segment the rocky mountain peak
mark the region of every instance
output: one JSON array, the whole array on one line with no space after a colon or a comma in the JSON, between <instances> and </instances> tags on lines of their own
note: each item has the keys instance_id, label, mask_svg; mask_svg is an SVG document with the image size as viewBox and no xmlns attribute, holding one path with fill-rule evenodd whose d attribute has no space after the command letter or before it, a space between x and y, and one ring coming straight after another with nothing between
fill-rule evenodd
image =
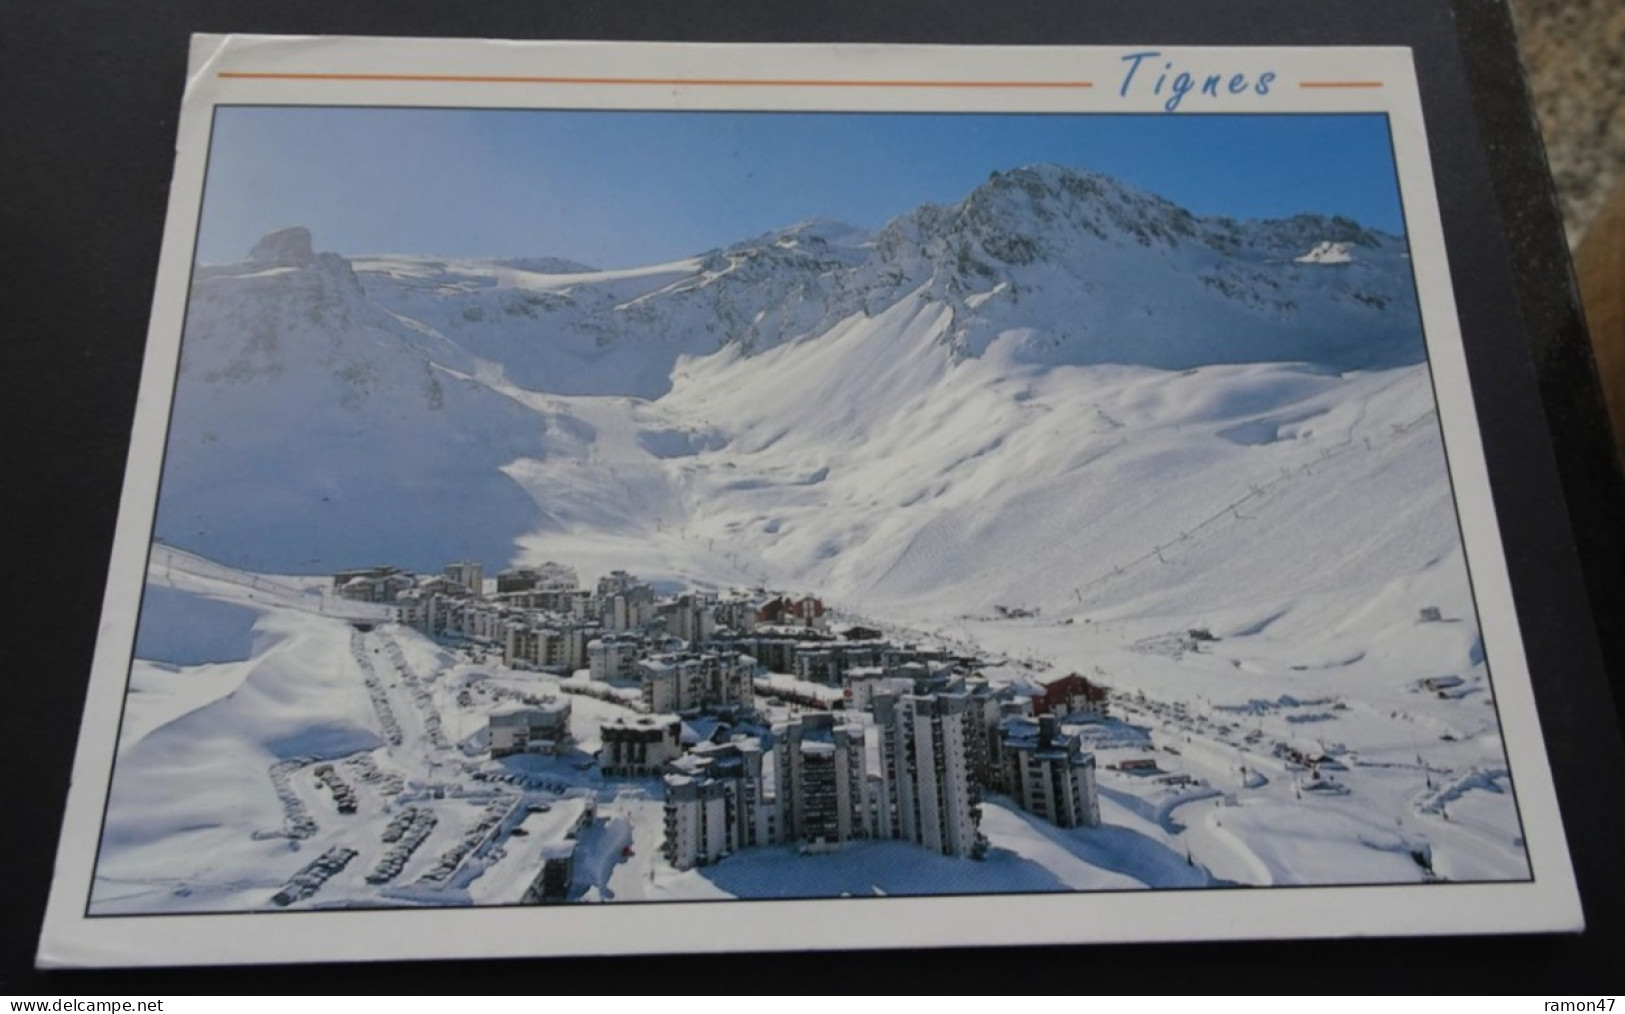
<instances>
[{"instance_id":1,"label":"rocky mountain peak","mask_svg":"<svg viewBox=\"0 0 1625 1014\"><path fill-rule=\"evenodd\" d=\"M271 266L304 266L312 263L316 260L310 231L304 227L291 227L268 234L257 242L248 255L249 262Z\"/></svg>"}]
</instances>

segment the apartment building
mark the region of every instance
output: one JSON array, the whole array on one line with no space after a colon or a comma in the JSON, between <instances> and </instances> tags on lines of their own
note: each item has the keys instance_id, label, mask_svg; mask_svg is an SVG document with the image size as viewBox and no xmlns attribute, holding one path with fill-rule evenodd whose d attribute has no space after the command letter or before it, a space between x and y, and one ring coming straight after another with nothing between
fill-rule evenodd
<instances>
[{"instance_id":1,"label":"apartment building","mask_svg":"<svg viewBox=\"0 0 1625 1014\"><path fill-rule=\"evenodd\" d=\"M535 704L507 704L494 709L488 717L491 755L495 757L524 752L560 754L566 752L573 741L569 729L572 702L566 699L547 699Z\"/></svg>"},{"instance_id":2,"label":"apartment building","mask_svg":"<svg viewBox=\"0 0 1625 1014\"><path fill-rule=\"evenodd\" d=\"M702 744L669 764L664 780L665 790L663 853L676 869L688 869L714 862L740 849L768 844L776 840L773 801L765 795L763 783L763 754L759 739L744 738L723 744Z\"/></svg>"},{"instance_id":3,"label":"apartment building","mask_svg":"<svg viewBox=\"0 0 1625 1014\"><path fill-rule=\"evenodd\" d=\"M870 837L874 833L866 755L865 726L828 712L804 714L774 727L777 824L781 841L800 843L808 852L834 849L853 838Z\"/></svg>"},{"instance_id":4,"label":"apartment building","mask_svg":"<svg viewBox=\"0 0 1625 1014\"><path fill-rule=\"evenodd\" d=\"M1037 718L1018 717L1006 719L1000 729L1005 769L1004 781L1011 795L1022 808L1061 827L1099 826L1100 816L1094 756L1082 750L1078 736L1062 733L1057 716L1045 714Z\"/></svg>"},{"instance_id":5,"label":"apartment building","mask_svg":"<svg viewBox=\"0 0 1625 1014\"><path fill-rule=\"evenodd\" d=\"M743 654L706 651L665 653L638 660L634 666L642 685L644 705L652 713L732 710L747 712L755 709L753 678L755 669L754 659Z\"/></svg>"},{"instance_id":6,"label":"apartment building","mask_svg":"<svg viewBox=\"0 0 1625 1014\"><path fill-rule=\"evenodd\" d=\"M965 742L965 713L969 704L965 694L910 694L878 693L872 703L880 744L881 768L881 797L876 804L876 829L881 836L910 841L948 856L981 857L987 845L978 828L980 813Z\"/></svg>"},{"instance_id":7,"label":"apartment building","mask_svg":"<svg viewBox=\"0 0 1625 1014\"><path fill-rule=\"evenodd\" d=\"M658 715L620 716L600 726L602 747L598 758L603 774L614 776L647 776L659 774L667 764L681 756L681 719L675 715Z\"/></svg>"}]
</instances>

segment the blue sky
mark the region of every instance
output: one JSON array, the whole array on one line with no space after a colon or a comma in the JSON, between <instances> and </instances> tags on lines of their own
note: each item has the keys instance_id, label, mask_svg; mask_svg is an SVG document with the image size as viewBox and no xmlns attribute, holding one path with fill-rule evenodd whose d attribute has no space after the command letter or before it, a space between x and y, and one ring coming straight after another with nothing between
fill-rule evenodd
<instances>
[{"instance_id":1,"label":"blue sky","mask_svg":"<svg viewBox=\"0 0 1625 1014\"><path fill-rule=\"evenodd\" d=\"M561 256L603 268L631 266L687 256L817 215L874 228L924 202L956 202L994 171L1042 161L1102 171L1208 216L1279 217L1303 211L1343 215L1394 233L1403 229L1385 117L1345 116L843 114L591 112L226 106L216 113L198 254L203 263L239 261L262 234L297 224L311 228L317 248L350 255L389 252L465 257Z\"/></svg>"}]
</instances>

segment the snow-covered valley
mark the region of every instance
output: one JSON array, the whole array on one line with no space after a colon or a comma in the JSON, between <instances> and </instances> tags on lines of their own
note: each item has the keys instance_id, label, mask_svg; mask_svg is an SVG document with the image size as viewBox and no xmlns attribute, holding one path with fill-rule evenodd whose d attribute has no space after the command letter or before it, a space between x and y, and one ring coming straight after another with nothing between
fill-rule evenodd
<instances>
[{"instance_id":1,"label":"snow-covered valley","mask_svg":"<svg viewBox=\"0 0 1625 1014\"><path fill-rule=\"evenodd\" d=\"M152 565L93 899L95 911L259 909L322 854L338 855L295 906L518 903L537 870L517 857L580 827L575 898L614 900L1521 879L1529 875L1459 534L1403 239L1310 214L1272 223L1205 219L1098 175L1042 166L999 173L957 205L916 209L873 234L817 220L674 263L607 272L555 261L489 262L315 254L303 229L270 236L245 263L199 268L185 335L157 526ZM899 841L870 841L816 857L777 847L740 852L707 869L676 870L660 856L660 782L602 776L590 758L600 725L633 707L573 692L574 755L492 759L479 738L494 707L579 678L511 670L479 645L441 643L327 595L334 571L385 563L431 572L460 558L499 568L559 561L590 577L625 569L667 591L760 588L816 595L847 620L983 658L993 683L1078 671L1111 687L1113 719L1075 726L1100 762L1101 827L1058 829L994 795L981 805L991 852L982 862L931 855ZM374 883L387 828L408 812L428 830L395 876ZM1170 782L1113 769L1117 760L1150 755ZM354 813L313 772L324 763L350 788ZM446 877L424 878L465 842Z\"/></svg>"}]
</instances>

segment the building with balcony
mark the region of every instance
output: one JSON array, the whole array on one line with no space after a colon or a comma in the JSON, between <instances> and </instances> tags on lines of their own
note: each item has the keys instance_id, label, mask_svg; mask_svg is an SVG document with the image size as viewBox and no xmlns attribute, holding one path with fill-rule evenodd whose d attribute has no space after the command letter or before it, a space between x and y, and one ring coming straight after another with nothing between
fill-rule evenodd
<instances>
[{"instance_id":1,"label":"building with balcony","mask_svg":"<svg viewBox=\"0 0 1625 1014\"><path fill-rule=\"evenodd\" d=\"M752 712L755 708L753 677L756 669L754 658L741 654L706 651L655 654L634 664L642 687L645 707L650 713L712 711Z\"/></svg>"},{"instance_id":2,"label":"building with balcony","mask_svg":"<svg viewBox=\"0 0 1625 1014\"><path fill-rule=\"evenodd\" d=\"M825 608L821 600L810 596L797 598L780 595L769 599L758 608L756 619L758 625L811 628L821 630L826 626Z\"/></svg>"},{"instance_id":3,"label":"building with balcony","mask_svg":"<svg viewBox=\"0 0 1625 1014\"><path fill-rule=\"evenodd\" d=\"M443 571L444 578L462 587L475 596L483 596L483 564L478 561L457 561L446 565Z\"/></svg>"},{"instance_id":4,"label":"building with balcony","mask_svg":"<svg viewBox=\"0 0 1625 1014\"><path fill-rule=\"evenodd\" d=\"M986 841L979 832L980 809L965 742L967 699L963 694L933 694L929 695L880 693L873 698L873 711L880 743L881 771L881 796L876 803L876 832L881 836L911 841L945 855L978 858L986 853Z\"/></svg>"},{"instance_id":5,"label":"building with balcony","mask_svg":"<svg viewBox=\"0 0 1625 1014\"><path fill-rule=\"evenodd\" d=\"M499 572L496 578L496 589L499 594L531 590L554 591L571 591L578 588L578 577L574 568L558 563L546 562L536 567L516 567Z\"/></svg>"},{"instance_id":6,"label":"building with balcony","mask_svg":"<svg viewBox=\"0 0 1625 1014\"><path fill-rule=\"evenodd\" d=\"M601 681L627 681L641 678L637 664L648 653L649 649L647 639L639 634L603 634L586 645L587 662L593 679Z\"/></svg>"},{"instance_id":7,"label":"building with balcony","mask_svg":"<svg viewBox=\"0 0 1625 1014\"><path fill-rule=\"evenodd\" d=\"M487 716L491 755L497 757L523 752L561 754L567 751L573 742L569 729L572 703L567 699L547 699L535 704L506 704L495 709Z\"/></svg>"},{"instance_id":8,"label":"building with balcony","mask_svg":"<svg viewBox=\"0 0 1625 1014\"><path fill-rule=\"evenodd\" d=\"M658 612L665 622L666 634L682 639L691 649L710 639L715 629L714 604L705 596L686 592L674 600L658 607Z\"/></svg>"},{"instance_id":9,"label":"building with balcony","mask_svg":"<svg viewBox=\"0 0 1625 1014\"><path fill-rule=\"evenodd\" d=\"M413 590L417 583L414 575L395 567L383 566L337 572L334 578L334 593L340 597L355 601L379 603L393 603L402 594Z\"/></svg>"},{"instance_id":10,"label":"building with balcony","mask_svg":"<svg viewBox=\"0 0 1625 1014\"><path fill-rule=\"evenodd\" d=\"M1035 719L1022 717L1006 719L1001 728L1002 752L1006 771L1003 779L1010 794L1021 808L1061 827L1098 827L1100 816L1094 755L1082 750L1078 736L1062 732L1056 715L1044 715Z\"/></svg>"},{"instance_id":11,"label":"building with balcony","mask_svg":"<svg viewBox=\"0 0 1625 1014\"><path fill-rule=\"evenodd\" d=\"M780 840L799 844L808 851L831 850L852 839L870 837L873 833L864 726L828 712L802 715L774 727L777 824Z\"/></svg>"},{"instance_id":12,"label":"building with balcony","mask_svg":"<svg viewBox=\"0 0 1625 1014\"><path fill-rule=\"evenodd\" d=\"M667 764L682 755L681 736L682 723L678 715L657 715L621 716L603 724L600 729L602 747L598 757L603 774L614 776L650 776L659 774Z\"/></svg>"},{"instance_id":13,"label":"building with balcony","mask_svg":"<svg viewBox=\"0 0 1625 1014\"><path fill-rule=\"evenodd\" d=\"M1104 687L1093 683L1076 673L1041 683L1041 694L1033 698L1033 711L1035 715L1053 714L1061 718L1074 717L1079 719L1107 717L1108 690Z\"/></svg>"},{"instance_id":14,"label":"building with balcony","mask_svg":"<svg viewBox=\"0 0 1625 1014\"><path fill-rule=\"evenodd\" d=\"M721 744L702 744L669 765L664 779L665 789L663 853L675 868L685 870L715 862L738 850L768 844L775 840L772 800L765 795L762 778L763 758L760 741L752 737Z\"/></svg>"}]
</instances>

